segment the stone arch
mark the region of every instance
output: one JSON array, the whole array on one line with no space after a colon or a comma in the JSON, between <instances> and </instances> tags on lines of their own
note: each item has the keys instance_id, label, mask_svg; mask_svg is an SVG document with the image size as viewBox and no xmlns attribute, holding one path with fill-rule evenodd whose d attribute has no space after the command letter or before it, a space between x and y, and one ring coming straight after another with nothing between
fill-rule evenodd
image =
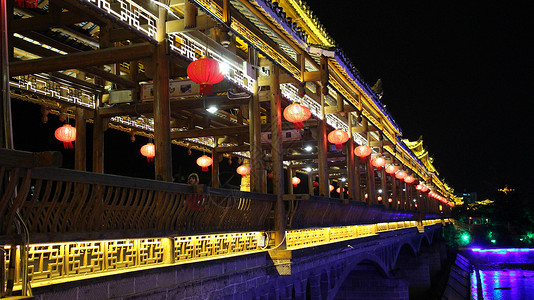
<instances>
[{"instance_id":1,"label":"stone arch","mask_svg":"<svg viewBox=\"0 0 534 300\"><path fill-rule=\"evenodd\" d=\"M404 244L400 244L394 255L394 259L392 261L392 267L393 267L397 264L401 251L408 251L409 253L408 249L410 250L414 257L416 256L418 252L418 248L417 248L411 243L402 243Z\"/></svg>"},{"instance_id":2,"label":"stone arch","mask_svg":"<svg viewBox=\"0 0 534 300\"><path fill-rule=\"evenodd\" d=\"M407 299L408 293L407 283L401 279L391 278L389 275L389 271L379 259L370 255L362 255L369 257L365 258L357 257L347 262L348 267L344 270L343 275L329 294L331 299L335 297L342 299L346 298L363 299L387 299L398 298L399 292L404 292Z\"/></svg>"},{"instance_id":3,"label":"stone arch","mask_svg":"<svg viewBox=\"0 0 534 300\"><path fill-rule=\"evenodd\" d=\"M423 248L427 248L430 247L431 243L431 239L425 234L426 235L422 235L421 239L420 237L418 248L416 248L420 250L418 252L422 250Z\"/></svg>"}]
</instances>

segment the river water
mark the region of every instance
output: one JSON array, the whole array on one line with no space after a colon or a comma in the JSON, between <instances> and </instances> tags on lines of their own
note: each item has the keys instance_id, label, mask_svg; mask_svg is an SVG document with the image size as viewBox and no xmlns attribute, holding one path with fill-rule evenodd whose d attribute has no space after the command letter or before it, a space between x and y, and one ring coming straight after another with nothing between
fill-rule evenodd
<instances>
[{"instance_id":1,"label":"river water","mask_svg":"<svg viewBox=\"0 0 534 300\"><path fill-rule=\"evenodd\" d=\"M508 248L506 249L471 249L470 253L466 253L469 260L475 267L471 272L471 296L473 300L509 300L534 299L534 249L519 248Z\"/></svg>"}]
</instances>

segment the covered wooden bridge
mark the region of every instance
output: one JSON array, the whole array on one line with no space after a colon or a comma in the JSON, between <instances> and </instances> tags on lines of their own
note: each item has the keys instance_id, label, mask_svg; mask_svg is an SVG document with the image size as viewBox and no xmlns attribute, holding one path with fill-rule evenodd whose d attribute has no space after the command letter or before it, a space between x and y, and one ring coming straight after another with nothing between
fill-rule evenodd
<instances>
[{"instance_id":1,"label":"covered wooden bridge","mask_svg":"<svg viewBox=\"0 0 534 300\"><path fill-rule=\"evenodd\" d=\"M412 220L421 222L448 214L455 199L452 189L440 179L421 141L411 142L401 139L402 132L373 91L303 1L235 0L34 0L2 1L2 23L7 25L2 37L2 127L2 175L6 183L0 205L0 235L5 244L18 243L11 226L18 221L28 223L33 241L58 241L245 230L273 231L273 245L285 245L286 229ZM10 114L10 101L27 101L41 106L43 119L51 113L68 120L77 129L74 144L75 170L43 168L42 155L14 152ZM108 130L118 130L153 139L155 147L155 181L104 175L104 136ZM172 150L176 145L206 152L211 158L211 186L192 187L173 183ZM251 169L243 178L243 192L220 189L219 164L225 156L240 157ZM217 70L206 69L194 76L187 72L190 63L214 58L218 69L225 69L223 80L207 88L194 77ZM283 116L284 110L293 102L310 111L311 117L296 125ZM308 181L309 194L293 194L292 177ZM336 130L345 132L349 139L335 142L328 136ZM368 146L372 153L360 159L357 146ZM93 219L82 221L83 211L93 211ZM231 202L236 211L218 210ZM92 140L88 142L88 123L92 123ZM50 162L51 153L46 160L48 167L59 165ZM333 192L337 199L330 199L332 188L341 188ZM382 158L386 164L379 167L377 158ZM156 200L165 202L167 206L158 206ZM267 194L268 183L274 192Z\"/></svg>"}]
</instances>

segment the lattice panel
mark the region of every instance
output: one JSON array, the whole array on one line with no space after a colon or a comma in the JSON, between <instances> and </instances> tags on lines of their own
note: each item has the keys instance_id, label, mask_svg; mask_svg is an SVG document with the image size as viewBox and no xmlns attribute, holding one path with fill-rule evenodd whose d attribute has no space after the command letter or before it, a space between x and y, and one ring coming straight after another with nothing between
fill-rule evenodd
<instances>
[{"instance_id":1,"label":"lattice panel","mask_svg":"<svg viewBox=\"0 0 534 300\"><path fill-rule=\"evenodd\" d=\"M17 81L10 81L10 86L14 87L34 93L60 100L66 102L94 109L95 107L95 95L89 92L71 87L67 85L59 83L40 75L30 74L32 75L17 76Z\"/></svg>"},{"instance_id":2,"label":"lattice panel","mask_svg":"<svg viewBox=\"0 0 534 300\"><path fill-rule=\"evenodd\" d=\"M65 261L65 245L59 244L52 244L48 245L34 245L30 246L30 251L28 257L28 270L30 281L36 281L50 279L60 277L64 275L66 270L64 269Z\"/></svg>"},{"instance_id":3,"label":"lattice panel","mask_svg":"<svg viewBox=\"0 0 534 300\"><path fill-rule=\"evenodd\" d=\"M257 235L254 233L239 233L235 234L224 234L181 237L175 237L175 257L176 261L180 261L192 259L198 259L210 256L221 256L230 254L241 253L260 250L257 243Z\"/></svg>"},{"instance_id":4,"label":"lattice panel","mask_svg":"<svg viewBox=\"0 0 534 300\"><path fill-rule=\"evenodd\" d=\"M328 241L328 234L327 229L311 229L307 230L295 230L287 232L286 235L287 244L288 248L297 247L313 244L322 243Z\"/></svg>"},{"instance_id":5,"label":"lattice panel","mask_svg":"<svg viewBox=\"0 0 534 300\"><path fill-rule=\"evenodd\" d=\"M158 18L150 12L146 10L132 0L85 0L90 3L91 3L121 21L131 26L149 37L155 38L157 30L157 24Z\"/></svg>"}]
</instances>

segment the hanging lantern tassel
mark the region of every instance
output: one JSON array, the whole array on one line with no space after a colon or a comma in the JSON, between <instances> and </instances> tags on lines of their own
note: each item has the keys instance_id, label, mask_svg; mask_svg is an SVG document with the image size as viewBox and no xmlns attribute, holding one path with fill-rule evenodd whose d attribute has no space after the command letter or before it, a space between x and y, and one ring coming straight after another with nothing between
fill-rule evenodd
<instances>
[{"instance_id":1,"label":"hanging lantern tassel","mask_svg":"<svg viewBox=\"0 0 534 300\"><path fill-rule=\"evenodd\" d=\"M63 142L64 148L67 149L73 149L73 147L72 142L75 141L76 137L76 128L68 124L66 124L56 129L55 134L56 139Z\"/></svg>"}]
</instances>

